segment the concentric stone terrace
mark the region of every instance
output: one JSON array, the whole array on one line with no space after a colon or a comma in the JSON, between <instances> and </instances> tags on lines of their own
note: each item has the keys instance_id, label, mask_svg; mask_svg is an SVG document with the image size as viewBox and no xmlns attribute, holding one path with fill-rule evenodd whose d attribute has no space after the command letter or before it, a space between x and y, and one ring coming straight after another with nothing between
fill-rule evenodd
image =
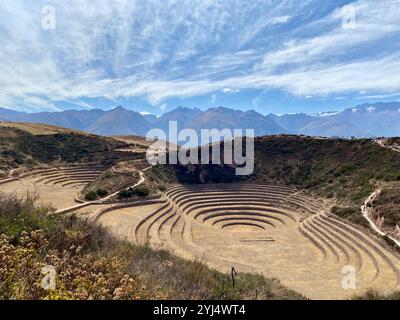
<instances>
[{"instance_id":1,"label":"concentric stone terrace","mask_svg":"<svg viewBox=\"0 0 400 320\"><path fill-rule=\"evenodd\" d=\"M0 191L11 192L15 192L23 196L27 192L38 192L40 197L40 201L54 205L58 209L68 207L75 204L75 198L85 185L95 179L106 168L99 166L81 166L77 167L45 167L22 173L6 183L0 185Z\"/></svg>"},{"instance_id":2,"label":"concentric stone terrace","mask_svg":"<svg viewBox=\"0 0 400 320\"><path fill-rule=\"evenodd\" d=\"M233 267L237 270L255 272L278 278L285 284L311 298L345 298L372 288L386 292L397 288L400 282L399 263L398 256L364 231L338 218L325 213L324 204L302 195L294 189L285 186L245 184L177 186L167 191L158 205L152 204L136 207L110 210L99 218L100 222L111 227L116 233L139 244L149 244L155 247L170 250L181 256L202 261L218 269L226 271ZM346 284L346 272L354 270L356 289L350 289Z\"/></svg>"},{"instance_id":3,"label":"concentric stone terrace","mask_svg":"<svg viewBox=\"0 0 400 320\"><path fill-rule=\"evenodd\" d=\"M21 175L20 178L31 178L33 183L38 184L50 185L73 186L79 186L81 187L94 180L105 168L103 167L62 167L58 168L54 168L42 169L37 170Z\"/></svg>"}]
</instances>

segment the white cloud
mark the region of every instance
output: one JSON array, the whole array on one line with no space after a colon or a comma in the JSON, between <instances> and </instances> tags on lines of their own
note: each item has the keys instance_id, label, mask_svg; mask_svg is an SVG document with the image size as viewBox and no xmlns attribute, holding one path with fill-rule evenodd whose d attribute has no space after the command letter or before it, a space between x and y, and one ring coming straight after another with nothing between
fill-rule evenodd
<instances>
[{"instance_id":1,"label":"white cloud","mask_svg":"<svg viewBox=\"0 0 400 320\"><path fill-rule=\"evenodd\" d=\"M400 92L389 94L370 95L366 96L362 96L355 98L358 99L384 99L389 98L400 97Z\"/></svg>"},{"instance_id":2,"label":"white cloud","mask_svg":"<svg viewBox=\"0 0 400 320\"><path fill-rule=\"evenodd\" d=\"M283 16L282 16L274 18L271 23L274 24L282 24L286 23L290 20L291 16L287 15Z\"/></svg>"},{"instance_id":3,"label":"white cloud","mask_svg":"<svg viewBox=\"0 0 400 320\"><path fill-rule=\"evenodd\" d=\"M48 2L39 0L35 3L17 0L3 2L0 14L0 105L15 108L59 110L56 101L66 101L88 108L92 107L81 99L101 97L112 100L122 97L143 97L154 105L166 108L165 100L169 98L208 95L220 91L227 95L247 89L280 89L295 95L306 96L326 96L349 92L374 92L378 96L398 95L400 88L400 55L388 40L381 47L372 45L388 38L395 44L399 38L390 39L400 32L400 8L397 0L361 0L351 4L357 9L357 27L354 31L341 29L340 8L332 9L330 14L296 26L297 16L310 7L323 5L320 1L312 0L299 4L291 1L236 0L228 1L194 0L170 1L160 0L112 2L101 0L94 5L90 0L53 1L57 16L57 29L50 31L41 29L40 6ZM271 25L279 24L280 33L270 33Z\"/></svg>"},{"instance_id":4,"label":"white cloud","mask_svg":"<svg viewBox=\"0 0 400 320\"><path fill-rule=\"evenodd\" d=\"M252 101L252 105L254 108L258 108L259 106L260 101L260 97L255 97L257 98L253 98Z\"/></svg>"},{"instance_id":5,"label":"white cloud","mask_svg":"<svg viewBox=\"0 0 400 320\"><path fill-rule=\"evenodd\" d=\"M222 88L222 92L225 94L229 94L238 93L240 90L228 88L224 88L223 90Z\"/></svg>"},{"instance_id":6,"label":"white cloud","mask_svg":"<svg viewBox=\"0 0 400 320\"><path fill-rule=\"evenodd\" d=\"M144 116L149 115L151 115L151 113L146 111L141 111L140 114Z\"/></svg>"},{"instance_id":7,"label":"white cloud","mask_svg":"<svg viewBox=\"0 0 400 320\"><path fill-rule=\"evenodd\" d=\"M379 2L371 1L358 1L352 4L357 13L357 26L355 30L346 30L341 27L342 16L340 7L328 16L318 21L311 22L314 26L327 31L314 37L308 38L293 39L286 42L284 46L279 50L266 53L263 62L263 67L274 68L287 64L293 65L294 64L326 63L327 57L331 60L336 56L340 59L345 59L345 54L350 50L354 50L361 46L383 39L391 34L400 31L400 20L397 18L400 13L400 7L397 0L388 0ZM327 29L331 24L336 25L332 30ZM369 56L370 52L367 51L363 53Z\"/></svg>"}]
</instances>

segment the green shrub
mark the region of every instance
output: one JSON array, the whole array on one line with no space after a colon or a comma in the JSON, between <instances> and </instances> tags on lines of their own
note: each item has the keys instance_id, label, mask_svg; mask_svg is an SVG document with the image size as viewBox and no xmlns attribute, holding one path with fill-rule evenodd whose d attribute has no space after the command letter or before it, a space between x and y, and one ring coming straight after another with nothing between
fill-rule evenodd
<instances>
[{"instance_id":1,"label":"green shrub","mask_svg":"<svg viewBox=\"0 0 400 320\"><path fill-rule=\"evenodd\" d=\"M150 191L148 187L146 186L140 186L136 188L136 194L140 197L145 197L149 195L150 193Z\"/></svg>"},{"instance_id":2,"label":"green shrub","mask_svg":"<svg viewBox=\"0 0 400 320\"><path fill-rule=\"evenodd\" d=\"M89 192L85 195L85 199L89 201L93 201L97 199L97 193L95 191L91 191Z\"/></svg>"},{"instance_id":3,"label":"green shrub","mask_svg":"<svg viewBox=\"0 0 400 320\"><path fill-rule=\"evenodd\" d=\"M120 199L121 198L130 198L132 197L132 193L131 189L127 189L127 190L120 191L118 195Z\"/></svg>"},{"instance_id":4,"label":"green shrub","mask_svg":"<svg viewBox=\"0 0 400 320\"><path fill-rule=\"evenodd\" d=\"M119 197L122 198L131 198L136 196L139 197L147 197L150 193L150 191L148 187L146 186L139 186L135 188L130 188L126 190L119 192Z\"/></svg>"},{"instance_id":5,"label":"green shrub","mask_svg":"<svg viewBox=\"0 0 400 320\"><path fill-rule=\"evenodd\" d=\"M96 192L96 194L100 197L104 197L108 195L108 192L106 190L102 189L98 189Z\"/></svg>"},{"instance_id":6,"label":"green shrub","mask_svg":"<svg viewBox=\"0 0 400 320\"><path fill-rule=\"evenodd\" d=\"M166 191L167 187L166 189L166 186L162 185L159 185L158 188L158 190L162 192Z\"/></svg>"}]
</instances>

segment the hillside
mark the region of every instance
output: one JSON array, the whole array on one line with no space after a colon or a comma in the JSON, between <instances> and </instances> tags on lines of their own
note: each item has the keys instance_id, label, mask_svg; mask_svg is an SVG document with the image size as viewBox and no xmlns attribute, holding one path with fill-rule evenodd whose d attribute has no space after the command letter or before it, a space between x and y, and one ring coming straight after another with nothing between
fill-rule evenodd
<instances>
[{"instance_id":1,"label":"hillside","mask_svg":"<svg viewBox=\"0 0 400 320\"><path fill-rule=\"evenodd\" d=\"M129 159L134 159L135 155L124 152L120 152L116 150L129 146L126 143L109 138L102 137L58 127L43 125L24 123L0 123L0 170L8 170L22 165L27 166L55 163L90 163L111 164L118 160Z\"/></svg>"},{"instance_id":2,"label":"hillside","mask_svg":"<svg viewBox=\"0 0 400 320\"><path fill-rule=\"evenodd\" d=\"M44 124L33 123L23 122L0 122L0 127L5 128L18 129L33 135L42 135L65 134L72 134L89 135L86 132L72 129L65 128L57 126Z\"/></svg>"},{"instance_id":3,"label":"hillside","mask_svg":"<svg viewBox=\"0 0 400 320\"><path fill-rule=\"evenodd\" d=\"M254 129L256 136L263 135L267 135L281 133L285 133L285 129L279 126L276 122L271 119L266 117L261 114L254 111L248 111L244 112L236 110L232 110L227 108L220 107L218 108L211 108L185 124L185 127L194 129L199 132L204 128L215 128L221 130L226 128L232 130L237 128L250 129Z\"/></svg>"},{"instance_id":4,"label":"hillside","mask_svg":"<svg viewBox=\"0 0 400 320\"><path fill-rule=\"evenodd\" d=\"M113 138L113 139L124 142L124 143L136 145L139 147L147 148L151 143L151 142L146 141L146 139L145 138L141 136L129 135L116 135L111 137Z\"/></svg>"},{"instance_id":5,"label":"hillside","mask_svg":"<svg viewBox=\"0 0 400 320\"><path fill-rule=\"evenodd\" d=\"M125 109L121 107L117 107L117 108L105 113L89 126L85 130L92 133L102 135L144 135L148 131L150 127L147 122L142 115L136 112L130 111Z\"/></svg>"},{"instance_id":6,"label":"hillside","mask_svg":"<svg viewBox=\"0 0 400 320\"><path fill-rule=\"evenodd\" d=\"M328 196L350 201L360 201L372 190L374 181L395 181L400 179L400 155L387 148L383 148L371 140L365 139L355 140L337 139L321 139L306 137L282 135L284 136L259 137L255 139L255 169L252 175L244 177L238 177L234 175L234 168L215 165L199 165L193 168L178 165L166 167L166 171L173 170L175 179L179 181L191 181L195 183L202 183L242 180L272 182L295 186L323 193Z\"/></svg>"}]
</instances>

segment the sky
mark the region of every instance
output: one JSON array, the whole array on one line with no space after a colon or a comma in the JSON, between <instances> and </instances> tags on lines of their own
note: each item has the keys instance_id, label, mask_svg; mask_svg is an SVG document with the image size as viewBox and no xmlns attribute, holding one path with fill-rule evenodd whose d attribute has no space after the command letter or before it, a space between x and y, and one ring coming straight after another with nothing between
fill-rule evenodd
<instances>
[{"instance_id":1,"label":"sky","mask_svg":"<svg viewBox=\"0 0 400 320\"><path fill-rule=\"evenodd\" d=\"M137 0L72 0L68 1L0 0L0 107L29 112L95 108L110 109L118 105L137 111L144 111L159 115L180 106L204 109L221 106L244 110L252 109L264 114L273 113L319 112L339 110L365 103L400 100L400 0L321 1L317 0Z\"/></svg>"}]
</instances>

